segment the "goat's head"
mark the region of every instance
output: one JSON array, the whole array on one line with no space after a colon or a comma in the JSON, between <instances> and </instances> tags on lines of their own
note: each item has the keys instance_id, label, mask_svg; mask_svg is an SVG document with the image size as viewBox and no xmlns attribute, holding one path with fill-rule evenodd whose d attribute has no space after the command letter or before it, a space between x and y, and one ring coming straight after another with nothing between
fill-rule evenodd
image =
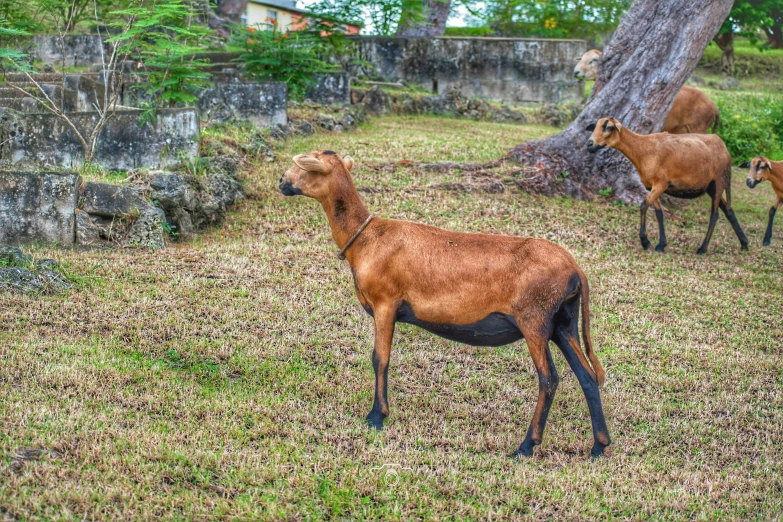
<instances>
[{"instance_id":1,"label":"goat's head","mask_svg":"<svg viewBox=\"0 0 783 522\"><path fill-rule=\"evenodd\" d=\"M287 196L303 195L319 200L325 197L333 191L334 187L339 181L340 173L345 174L353 168L354 162L350 155L340 158L335 152L328 150L322 150L307 154L296 155L293 159L294 164L280 177L279 188L283 194Z\"/></svg>"},{"instance_id":2,"label":"goat's head","mask_svg":"<svg viewBox=\"0 0 783 522\"><path fill-rule=\"evenodd\" d=\"M577 64L574 70L574 77L578 79L589 80L596 80L598 73L598 63L602 53L598 50L592 50L585 53Z\"/></svg>"},{"instance_id":3,"label":"goat's head","mask_svg":"<svg viewBox=\"0 0 783 522\"><path fill-rule=\"evenodd\" d=\"M613 118L602 118L595 124L590 125L584 130L593 132L587 143L587 147L589 152L593 153L605 147L614 147L618 140L620 132L623 127L619 121Z\"/></svg>"},{"instance_id":4,"label":"goat's head","mask_svg":"<svg viewBox=\"0 0 783 522\"><path fill-rule=\"evenodd\" d=\"M770 161L767 158L759 156L748 162L742 163L741 168L749 168L748 176L746 180L747 186L752 189L756 187L760 182L768 180L771 173L772 166Z\"/></svg>"}]
</instances>

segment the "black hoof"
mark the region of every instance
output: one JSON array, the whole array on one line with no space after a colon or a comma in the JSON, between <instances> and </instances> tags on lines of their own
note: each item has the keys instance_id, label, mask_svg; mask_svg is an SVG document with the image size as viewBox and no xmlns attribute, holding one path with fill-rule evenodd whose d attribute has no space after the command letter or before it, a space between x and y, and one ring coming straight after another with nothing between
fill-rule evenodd
<instances>
[{"instance_id":1,"label":"black hoof","mask_svg":"<svg viewBox=\"0 0 783 522\"><path fill-rule=\"evenodd\" d=\"M533 456L533 446L527 447L523 444L520 448L513 452L511 456L513 458L528 458Z\"/></svg>"},{"instance_id":2,"label":"black hoof","mask_svg":"<svg viewBox=\"0 0 783 522\"><path fill-rule=\"evenodd\" d=\"M707 250L704 248L699 248L696 253L698 255L702 255L706 254Z\"/></svg>"},{"instance_id":3,"label":"black hoof","mask_svg":"<svg viewBox=\"0 0 783 522\"><path fill-rule=\"evenodd\" d=\"M660 244L656 246L655 251L658 252L663 253L665 250L666 245L662 245Z\"/></svg>"},{"instance_id":4,"label":"black hoof","mask_svg":"<svg viewBox=\"0 0 783 522\"><path fill-rule=\"evenodd\" d=\"M380 431L383 429L384 416L379 412L372 411L366 416L366 420L370 427L373 427L375 430Z\"/></svg>"},{"instance_id":5,"label":"black hoof","mask_svg":"<svg viewBox=\"0 0 783 522\"><path fill-rule=\"evenodd\" d=\"M772 241L764 241L763 244L763 246L770 246L771 242Z\"/></svg>"},{"instance_id":6,"label":"black hoof","mask_svg":"<svg viewBox=\"0 0 783 522\"><path fill-rule=\"evenodd\" d=\"M641 243L644 250L647 250L650 246L650 241L645 237L641 237Z\"/></svg>"},{"instance_id":7,"label":"black hoof","mask_svg":"<svg viewBox=\"0 0 783 522\"><path fill-rule=\"evenodd\" d=\"M597 459L602 457L604 453L604 447L599 444L595 444L591 450L591 451L590 455L592 459Z\"/></svg>"},{"instance_id":8,"label":"black hoof","mask_svg":"<svg viewBox=\"0 0 783 522\"><path fill-rule=\"evenodd\" d=\"M749 247L747 243L743 243L741 247L741 250L744 251L748 251L749 249Z\"/></svg>"}]
</instances>

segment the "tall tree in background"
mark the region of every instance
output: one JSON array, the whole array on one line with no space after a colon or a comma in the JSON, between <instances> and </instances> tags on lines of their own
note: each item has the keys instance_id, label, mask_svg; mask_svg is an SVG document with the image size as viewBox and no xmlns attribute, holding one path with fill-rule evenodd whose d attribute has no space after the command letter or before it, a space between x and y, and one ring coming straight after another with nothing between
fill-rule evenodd
<instances>
[{"instance_id":1,"label":"tall tree in background","mask_svg":"<svg viewBox=\"0 0 783 522\"><path fill-rule=\"evenodd\" d=\"M544 2L539 0L486 0L483 8L475 12L467 5L468 9L486 22L497 34L505 36L537 36L555 38L597 38L611 33L617 26L630 5L632 0L549 0Z\"/></svg>"},{"instance_id":2,"label":"tall tree in background","mask_svg":"<svg viewBox=\"0 0 783 522\"><path fill-rule=\"evenodd\" d=\"M446 27L446 23L451 7L451 0L420 0L421 6L413 5L406 10L402 11L401 16L396 35L398 37L434 37L443 36Z\"/></svg>"},{"instance_id":3,"label":"tall tree in background","mask_svg":"<svg viewBox=\"0 0 783 522\"><path fill-rule=\"evenodd\" d=\"M722 51L721 62L721 72L728 74L733 74L735 69L734 62L734 36L738 35L746 37L753 43L760 47L783 48L783 33L780 28L783 23L783 0L735 0L731 13L720 29L714 40ZM766 45L762 45L757 39L757 33L760 29L767 37Z\"/></svg>"},{"instance_id":4,"label":"tall tree in background","mask_svg":"<svg viewBox=\"0 0 783 522\"><path fill-rule=\"evenodd\" d=\"M605 116L617 117L628 129L644 134L659 131L676 95L696 65L706 47L718 31L731 10L734 0L635 0L605 50L599 66L599 75L592 95L581 115L563 132L546 140L521 144L511 151L507 157L529 167L527 178L521 181L531 188L546 193L560 193L578 197L611 188L614 195L629 201L637 200L645 193L631 164L620 152L606 149L590 155L585 147L590 134L584 128Z\"/></svg>"}]
</instances>

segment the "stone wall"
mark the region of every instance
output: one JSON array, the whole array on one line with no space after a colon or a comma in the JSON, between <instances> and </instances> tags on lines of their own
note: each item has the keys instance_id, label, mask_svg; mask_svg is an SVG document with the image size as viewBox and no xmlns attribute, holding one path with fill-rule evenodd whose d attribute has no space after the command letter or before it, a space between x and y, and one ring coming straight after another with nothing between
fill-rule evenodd
<instances>
[{"instance_id":1,"label":"stone wall","mask_svg":"<svg viewBox=\"0 0 783 522\"><path fill-rule=\"evenodd\" d=\"M333 73L320 75L316 78L315 83L306 90L305 98L314 102L326 105L342 105L351 103L350 96L351 91L350 76L346 73Z\"/></svg>"},{"instance_id":2,"label":"stone wall","mask_svg":"<svg viewBox=\"0 0 783 522\"><path fill-rule=\"evenodd\" d=\"M0 171L0 244L12 244L34 241L67 245L73 244L75 235L75 219L74 214L78 201L81 178L77 174L69 173L62 174L45 172L33 174L21 172L8 172Z\"/></svg>"},{"instance_id":3,"label":"stone wall","mask_svg":"<svg viewBox=\"0 0 783 522\"><path fill-rule=\"evenodd\" d=\"M161 248L165 246L167 234L171 240L186 239L196 231L223 224L228 208L244 197L244 190L237 177L240 160L237 156L219 156L206 161L204 176L196 176L159 171L152 171L137 177L133 185L117 185L94 182L83 183L81 177L74 173L0 171L0 244L52 243L64 246L76 245L94 247L128 247Z\"/></svg>"},{"instance_id":4,"label":"stone wall","mask_svg":"<svg viewBox=\"0 0 783 522\"><path fill-rule=\"evenodd\" d=\"M245 120L261 127L267 127L277 124L285 125L288 121L287 114L287 89L284 82L216 82L210 86L197 92L198 99L196 105L202 118L211 122L241 121Z\"/></svg>"},{"instance_id":5,"label":"stone wall","mask_svg":"<svg viewBox=\"0 0 783 522\"><path fill-rule=\"evenodd\" d=\"M573 68L587 49L583 40L526 39L506 38L413 38L355 37L357 58L371 66L369 72L364 65L350 65L354 76L371 76L389 82L405 81L440 94L451 88L456 88L466 96L517 103L561 103L581 100L583 96L583 84L573 78Z\"/></svg>"},{"instance_id":6,"label":"stone wall","mask_svg":"<svg viewBox=\"0 0 783 522\"><path fill-rule=\"evenodd\" d=\"M140 121L141 111L135 110L118 111L101 133L94 159L95 163L109 170L128 170L141 167L167 166L198 157L199 135L199 119L197 111L191 108L159 110L155 122L144 124ZM11 111L0 111L0 160L18 168L69 167L83 163L83 148L76 135L60 118L50 114L22 114ZM98 119L97 113L75 112L68 115L85 137Z\"/></svg>"},{"instance_id":7,"label":"stone wall","mask_svg":"<svg viewBox=\"0 0 783 522\"><path fill-rule=\"evenodd\" d=\"M98 34L85 34L83 35L65 35L62 41L58 35L38 35L33 38L33 53L36 59L46 63L61 65L64 46L65 62L65 67L84 67L103 62L102 53L103 40Z\"/></svg>"}]
</instances>

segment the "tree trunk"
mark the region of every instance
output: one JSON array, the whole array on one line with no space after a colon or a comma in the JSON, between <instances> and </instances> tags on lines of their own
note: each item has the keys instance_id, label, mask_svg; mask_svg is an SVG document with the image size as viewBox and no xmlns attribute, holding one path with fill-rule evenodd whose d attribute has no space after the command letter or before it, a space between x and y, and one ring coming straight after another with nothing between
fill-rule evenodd
<instances>
[{"instance_id":1,"label":"tree trunk","mask_svg":"<svg viewBox=\"0 0 783 522\"><path fill-rule=\"evenodd\" d=\"M770 27L764 28L768 41L768 45L773 49L779 49L783 48L783 26L775 24L777 25Z\"/></svg>"},{"instance_id":2,"label":"tree trunk","mask_svg":"<svg viewBox=\"0 0 783 522\"><path fill-rule=\"evenodd\" d=\"M446 21L449 15L451 0L423 0L424 6L424 19L415 19L407 13L403 11L396 35L398 37L434 37L443 36L445 32Z\"/></svg>"},{"instance_id":3,"label":"tree trunk","mask_svg":"<svg viewBox=\"0 0 783 522\"><path fill-rule=\"evenodd\" d=\"M233 18L238 21L250 0L218 0L217 6L217 10L220 15Z\"/></svg>"},{"instance_id":4,"label":"tree trunk","mask_svg":"<svg viewBox=\"0 0 783 522\"><path fill-rule=\"evenodd\" d=\"M618 150L605 149L593 155L586 150L586 143L591 134L584 129L604 117L615 117L634 132L646 134L660 131L674 99L731 10L733 0L635 0L631 6L601 58L598 77L593 91L582 113L565 131L544 141L524 143L513 149L506 157L530 168L525 177L517 181L521 186L546 194L563 194L583 198L611 188L611 195L627 201L637 201L646 193L633 166Z\"/></svg>"},{"instance_id":5,"label":"tree trunk","mask_svg":"<svg viewBox=\"0 0 783 522\"><path fill-rule=\"evenodd\" d=\"M729 75L733 75L735 70L734 36L733 31L727 31L729 32L717 34L713 40L722 51L721 62L721 72Z\"/></svg>"}]
</instances>

